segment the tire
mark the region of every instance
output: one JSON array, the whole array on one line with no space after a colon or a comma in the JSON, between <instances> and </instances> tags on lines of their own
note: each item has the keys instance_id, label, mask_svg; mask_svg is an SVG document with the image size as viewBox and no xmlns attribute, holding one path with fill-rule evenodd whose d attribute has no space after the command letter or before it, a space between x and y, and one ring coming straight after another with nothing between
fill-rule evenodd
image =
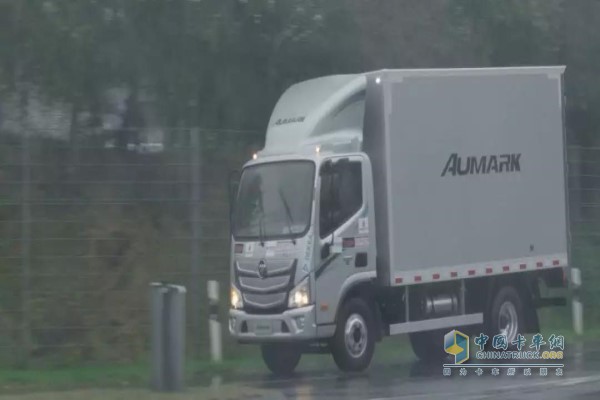
<instances>
[{"instance_id":1,"label":"tire","mask_svg":"<svg viewBox=\"0 0 600 400\"><path fill-rule=\"evenodd\" d=\"M420 360L428 363L442 360L448 356L443 349L444 331L435 330L437 331L430 331L410 333L409 336L411 345L414 353Z\"/></svg>"},{"instance_id":2,"label":"tire","mask_svg":"<svg viewBox=\"0 0 600 400\"><path fill-rule=\"evenodd\" d=\"M372 310L366 302L359 298L351 298L344 303L341 309L337 322L336 330L331 343L331 350L333 358L336 364L342 371L353 372L363 371L368 367L374 354L375 340L375 329L374 316Z\"/></svg>"},{"instance_id":3,"label":"tire","mask_svg":"<svg viewBox=\"0 0 600 400\"><path fill-rule=\"evenodd\" d=\"M292 375L300 360L302 353L299 347L293 344L287 343L269 343L261 345L261 351L263 360L267 367L274 375L281 376L287 376Z\"/></svg>"},{"instance_id":4,"label":"tire","mask_svg":"<svg viewBox=\"0 0 600 400\"><path fill-rule=\"evenodd\" d=\"M525 307L518 290L512 286L502 286L496 293L490 307L485 319L485 329L490 337L500 333L506 333L509 345L516 337L520 332L522 334L526 329ZM488 343L490 345L491 339Z\"/></svg>"}]
</instances>

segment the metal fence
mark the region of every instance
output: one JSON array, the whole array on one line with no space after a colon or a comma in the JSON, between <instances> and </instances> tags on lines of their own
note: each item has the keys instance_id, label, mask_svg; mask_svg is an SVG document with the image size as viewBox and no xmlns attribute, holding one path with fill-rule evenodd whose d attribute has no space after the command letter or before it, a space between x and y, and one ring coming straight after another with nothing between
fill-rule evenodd
<instances>
[{"instance_id":1,"label":"metal fence","mask_svg":"<svg viewBox=\"0 0 600 400\"><path fill-rule=\"evenodd\" d=\"M123 132L103 132L77 139L56 139L38 132L21 135L0 134L0 365L23 363L110 361L132 361L145 358L148 353L150 326L149 313L149 282L166 281L188 286L188 346L198 357L208 357L206 281L214 278L222 283L221 321L226 321L227 304L229 241L227 184L229 171L240 167L264 141L261 132L190 129L167 129L161 143L114 145L114 137ZM569 147L569 192L574 263L581 267L587 287L600 282L600 270L595 266L600 257L600 148ZM589 289L584 300L586 305L600 304L596 291ZM225 346L225 357L236 351L235 346Z\"/></svg>"},{"instance_id":2,"label":"metal fence","mask_svg":"<svg viewBox=\"0 0 600 400\"><path fill-rule=\"evenodd\" d=\"M569 146L567 150L568 170L568 190L571 244L571 265L582 270L583 285L581 289L585 309L584 316L587 327L593 329L600 327L600 312L597 307L600 303L600 292L596 289L600 282L600 147L594 146Z\"/></svg>"},{"instance_id":3,"label":"metal fence","mask_svg":"<svg viewBox=\"0 0 600 400\"><path fill-rule=\"evenodd\" d=\"M263 136L256 132L190 129L168 129L163 134L170 141L116 146L114 137L124 132L102 132L72 141L51 138L45 132L20 135L0 135L0 363L64 361L131 361L146 357L150 330L149 282L166 281L188 286L188 348L201 357L207 351L206 300L206 280L218 279L224 289L228 287L229 230L228 225L228 173L250 158L254 150L262 147ZM221 308L225 317L226 304Z\"/></svg>"}]
</instances>

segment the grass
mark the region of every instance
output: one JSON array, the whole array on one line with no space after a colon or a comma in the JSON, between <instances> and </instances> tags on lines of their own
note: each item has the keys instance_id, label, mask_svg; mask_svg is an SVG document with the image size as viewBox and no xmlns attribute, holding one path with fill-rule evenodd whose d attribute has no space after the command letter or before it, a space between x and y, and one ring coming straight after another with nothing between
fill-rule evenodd
<instances>
[{"instance_id":1,"label":"grass","mask_svg":"<svg viewBox=\"0 0 600 400\"><path fill-rule=\"evenodd\" d=\"M80 389L68 391L55 391L19 394L14 394L0 395L0 399L5 400L13 399L18 400L77 400L81 399L92 400L161 400L165 399L174 400L205 400L228 399L275 399L282 398L280 394L265 390L236 385L222 385L217 388L205 387L196 387L188 389L181 393L159 393L150 391L146 389L134 388L117 389L113 388Z\"/></svg>"},{"instance_id":2,"label":"grass","mask_svg":"<svg viewBox=\"0 0 600 400\"><path fill-rule=\"evenodd\" d=\"M138 388L147 387L149 383L150 367L146 361L134 364L122 365L116 364L47 368L11 369L5 368L0 370L0 393L19 393L35 391L97 388L103 387L124 388ZM186 365L186 380L189 386L198 385L206 385L212 376L219 375L230 376L234 375L241 376L259 373L266 374L267 370L260 358L259 351L255 348L245 351L243 357L226 359L218 365L206 360L188 361ZM413 358L409 343L405 337L387 338L378 344L373 362L386 364L392 362L407 361ZM334 370L335 366L330 355L304 355L298 370Z\"/></svg>"},{"instance_id":3,"label":"grass","mask_svg":"<svg viewBox=\"0 0 600 400\"><path fill-rule=\"evenodd\" d=\"M150 365L146 362L123 365L116 364L47 368L11 369L0 369L0 391L18 392L35 390L84 388L95 387L144 387L148 385L150 380ZM186 381L196 381L198 376L229 373L237 368L254 364L255 359L246 358L237 360L227 360L218 366L206 361L191 361L186 364Z\"/></svg>"},{"instance_id":4,"label":"grass","mask_svg":"<svg viewBox=\"0 0 600 400\"><path fill-rule=\"evenodd\" d=\"M591 325L588 319L588 325L584 324L584 331L580 338L573 332L570 308L570 304L566 307L557 307L540 309L538 313L540 321L541 333L546 337L553 333L559 335L564 335L566 340L571 342L582 341L591 341L600 339L600 325Z\"/></svg>"},{"instance_id":5,"label":"grass","mask_svg":"<svg viewBox=\"0 0 600 400\"><path fill-rule=\"evenodd\" d=\"M0 393L16 393L57 391L90 390L97 388L110 388L131 390L126 398L135 398L137 392L133 389L140 389L144 393L149 393L145 388L149 386L150 366L146 361L134 364L122 365L117 364L78 366L68 367L16 369L0 368ZM260 357L257 346L245 346L239 356L227 359L218 365L206 360L189 360L186 365L186 379L188 387L207 387L211 378L217 375L242 377L268 373ZM377 345L373 364L386 365L397 363L408 362L415 359L406 336L386 338ZM567 346L579 340L570 328L570 318L567 311L554 308L540 311L540 316L543 334L546 339L551 333L565 335ZM304 355L299 367L299 371L318 370L335 370L335 366L330 355ZM600 328L586 330L581 340L586 341L600 339ZM86 396L88 400L93 400L94 396Z\"/></svg>"}]
</instances>

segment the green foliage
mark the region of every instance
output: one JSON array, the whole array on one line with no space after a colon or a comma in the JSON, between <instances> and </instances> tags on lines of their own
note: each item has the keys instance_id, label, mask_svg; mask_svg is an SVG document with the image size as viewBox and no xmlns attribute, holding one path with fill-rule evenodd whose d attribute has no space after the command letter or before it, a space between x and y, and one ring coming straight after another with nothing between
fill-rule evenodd
<instances>
[{"instance_id":1,"label":"green foliage","mask_svg":"<svg viewBox=\"0 0 600 400\"><path fill-rule=\"evenodd\" d=\"M0 106L13 97L19 104L19 122L26 122L31 97L47 104L62 104L69 113L69 130L53 141L31 131L33 173L33 218L61 223L32 223L30 320L33 344L30 357L43 363L69 364L86 361L133 361L145 356L148 343L147 283L162 279L203 286L208 277L219 279L223 288L227 288L228 244L226 176L229 170L240 166L260 144L269 113L281 92L292 83L320 75L348 73L380 68L441 67L566 64L567 122L569 142L588 146L600 144L600 82L596 76L600 66L600 3L592 0L444 0L416 1L358 0L126 0L0 0ZM0 330L8 333L0 337L0 363L15 360L22 330L21 231L21 147L24 126L18 132L0 134ZM201 276L190 276L190 241L176 239L190 236L188 199L189 195L189 126L232 129L203 131L201 159L202 187ZM124 146L137 140L136 132L150 125L172 127L166 130L164 155L140 155L123 151ZM586 282L600 282L596 266L599 244L589 237L599 231L597 223L591 223L574 252L574 260L582 265ZM121 129L100 135L103 114L115 111L108 92L121 88L127 96ZM586 286L584 294L591 325L599 323L595 307L600 301L591 284ZM204 343L207 335L199 327L190 327L191 344ZM591 221L598 220L597 210L588 210L581 217ZM579 175L597 174L588 163L580 167ZM103 148L110 134L118 148ZM228 356L239 351L228 343ZM1 108L0 119L12 117ZM598 202L591 193L583 201ZM58 240L77 237L83 240Z\"/></svg>"}]
</instances>

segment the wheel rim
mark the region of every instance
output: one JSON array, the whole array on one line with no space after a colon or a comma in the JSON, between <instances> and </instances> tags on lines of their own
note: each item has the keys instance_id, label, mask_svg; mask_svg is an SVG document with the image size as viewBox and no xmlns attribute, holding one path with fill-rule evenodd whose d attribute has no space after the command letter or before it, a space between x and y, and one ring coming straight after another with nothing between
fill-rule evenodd
<instances>
[{"instance_id":1,"label":"wheel rim","mask_svg":"<svg viewBox=\"0 0 600 400\"><path fill-rule=\"evenodd\" d=\"M509 344L517 337L519 327L518 324L518 316L517 311L515 305L511 302L504 302L501 306L499 311L498 320L498 325L501 334L506 335Z\"/></svg>"},{"instance_id":2,"label":"wheel rim","mask_svg":"<svg viewBox=\"0 0 600 400\"><path fill-rule=\"evenodd\" d=\"M360 314L352 314L347 320L345 326L345 345L349 355L355 358L361 357L366 351L368 335L366 323Z\"/></svg>"}]
</instances>

